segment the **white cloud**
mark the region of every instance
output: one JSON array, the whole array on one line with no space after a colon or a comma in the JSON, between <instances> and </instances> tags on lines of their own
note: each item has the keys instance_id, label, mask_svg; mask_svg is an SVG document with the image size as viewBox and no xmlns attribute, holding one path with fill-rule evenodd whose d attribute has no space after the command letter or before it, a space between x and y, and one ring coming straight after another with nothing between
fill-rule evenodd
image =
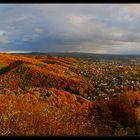
<instances>
[{"instance_id":1,"label":"white cloud","mask_svg":"<svg viewBox=\"0 0 140 140\"><path fill-rule=\"evenodd\" d=\"M87 22L89 18L90 17L85 16L81 16L71 15L67 17L69 18L68 19L71 24L76 25L78 26Z\"/></svg>"},{"instance_id":2,"label":"white cloud","mask_svg":"<svg viewBox=\"0 0 140 140\"><path fill-rule=\"evenodd\" d=\"M5 30L0 30L0 43L5 44L9 43L10 41L8 39L8 32L4 31Z\"/></svg>"},{"instance_id":3,"label":"white cloud","mask_svg":"<svg viewBox=\"0 0 140 140\"><path fill-rule=\"evenodd\" d=\"M41 32L42 34L44 30L41 28L35 28L34 32L40 34Z\"/></svg>"},{"instance_id":4,"label":"white cloud","mask_svg":"<svg viewBox=\"0 0 140 140\"><path fill-rule=\"evenodd\" d=\"M4 36L6 32L2 30L0 30L0 36Z\"/></svg>"}]
</instances>

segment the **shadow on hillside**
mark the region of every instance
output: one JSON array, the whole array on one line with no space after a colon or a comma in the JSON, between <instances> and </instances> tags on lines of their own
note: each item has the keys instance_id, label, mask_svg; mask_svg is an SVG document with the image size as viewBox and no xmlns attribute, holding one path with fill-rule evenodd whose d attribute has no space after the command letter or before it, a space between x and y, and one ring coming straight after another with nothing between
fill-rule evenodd
<instances>
[{"instance_id":1,"label":"shadow on hillside","mask_svg":"<svg viewBox=\"0 0 140 140\"><path fill-rule=\"evenodd\" d=\"M25 62L21 60L18 60L12 63L8 66L4 67L0 69L0 75L4 74L8 72L14 68L24 63L25 63Z\"/></svg>"}]
</instances>

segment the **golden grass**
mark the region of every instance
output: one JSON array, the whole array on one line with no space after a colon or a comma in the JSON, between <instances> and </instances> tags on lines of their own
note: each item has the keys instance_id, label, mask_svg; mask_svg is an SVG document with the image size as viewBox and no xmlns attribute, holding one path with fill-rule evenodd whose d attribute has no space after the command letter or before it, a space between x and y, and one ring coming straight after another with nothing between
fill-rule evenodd
<instances>
[{"instance_id":1,"label":"golden grass","mask_svg":"<svg viewBox=\"0 0 140 140\"><path fill-rule=\"evenodd\" d=\"M85 135L95 135L95 132L91 129L93 129L90 125L90 123L87 118L88 114L87 113L87 109L86 105L90 103L87 100L87 104L80 107L78 106L77 108L77 103L75 95L71 95L74 97L68 98L71 96L70 93L65 92L61 91L57 91L56 89L52 89L53 92L57 92L48 97L48 100L43 100L30 93L23 94L18 96L14 95L15 94L0 95L0 135L21 135L34 135L32 136L40 135L38 136L47 135ZM62 94L60 95L57 94Z\"/></svg>"}]
</instances>

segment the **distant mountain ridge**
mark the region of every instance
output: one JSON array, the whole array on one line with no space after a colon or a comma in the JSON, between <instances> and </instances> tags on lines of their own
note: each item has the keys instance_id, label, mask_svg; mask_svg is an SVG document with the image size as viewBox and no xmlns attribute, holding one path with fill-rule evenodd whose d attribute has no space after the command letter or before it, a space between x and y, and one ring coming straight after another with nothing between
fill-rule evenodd
<instances>
[{"instance_id":1,"label":"distant mountain ridge","mask_svg":"<svg viewBox=\"0 0 140 140\"><path fill-rule=\"evenodd\" d=\"M32 55L30 56L35 55L42 55L53 56L68 57L81 58L91 60L97 60L95 61L102 60L125 60L123 61L127 60L126 61L136 60L140 60L140 55L136 54L98 54L94 53L78 52L38 52L32 51L34 52L23 52L25 53L15 52L16 53L12 52L13 53L8 52L8 54L19 55L25 55L29 56Z\"/></svg>"},{"instance_id":2,"label":"distant mountain ridge","mask_svg":"<svg viewBox=\"0 0 140 140\"><path fill-rule=\"evenodd\" d=\"M13 53L11 54L22 55L42 55L53 56L68 57L81 58L85 59L98 60L96 61L104 59L107 60L125 60L129 61L134 60L140 60L140 55L136 54L123 54L125 55L121 54L100 54L92 53L76 52L30 52L26 53Z\"/></svg>"}]
</instances>

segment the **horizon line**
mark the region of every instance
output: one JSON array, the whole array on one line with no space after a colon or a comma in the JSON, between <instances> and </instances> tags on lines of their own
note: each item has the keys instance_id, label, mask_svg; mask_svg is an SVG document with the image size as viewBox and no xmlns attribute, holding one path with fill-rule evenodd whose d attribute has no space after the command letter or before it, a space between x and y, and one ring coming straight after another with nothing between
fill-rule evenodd
<instances>
[{"instance_id":1,"label":"horizon line","mask_svg":"<svg viewBox=\"0 0 140 140\"><path fill-rule=\"evenodd\" d=\"M40 51L24 51L20 50L17 50L13 51L0 51L0 53L6 53L10 54L15 53L15 54L26 53L47 53L45 54L50 53L78 53L89 54L102 55L140 55L140 54L115 54L111 53L113 54L107 53L96 53L92 52L94 53L90 52L78 52L74 51L68 52L70 51L66 52L60 52L56 51L58 52L54 52Z\"/></svg>"}]
</instances>

